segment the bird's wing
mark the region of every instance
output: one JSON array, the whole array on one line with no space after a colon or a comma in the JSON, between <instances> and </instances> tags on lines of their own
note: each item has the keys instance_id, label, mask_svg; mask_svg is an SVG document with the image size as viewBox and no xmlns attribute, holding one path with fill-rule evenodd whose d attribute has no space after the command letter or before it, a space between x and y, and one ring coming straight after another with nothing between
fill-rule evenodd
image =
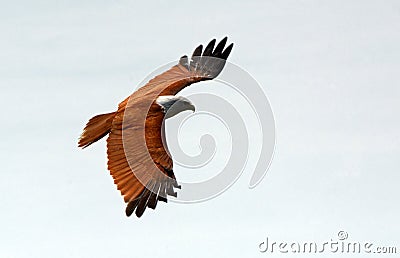
<instances>
[{"instance_id":1,"label":"bird's wing","mask_svg":"<svg viewBox=\"0 0 400 258\"><path fill-rule=\"evenodd\" d=\"M227 41L227 36L216 45L216 39L211 40L203 50L203 45L199 45L194 51L190 59L185 55L180 58L179 63L173 66L168 70L156 76L126 99L119 104L119 111L123 111L129 99L131 101L136 98L140 98L144 95L148 95L148 94L160 96L167 95L174 95L184 88L194 83L213 79L220 74L233 47L233 42L225 48Z\"/></svg>"},{"instance_id":2,"label":"bird's wing","mask_svg":"<svg viewBox=\"0 0 400 258\"><path fill-rule=\"evenodd\" d=\"M139 217L142 215L146 207L155 208L159 200L167 202L166 195L176 196L173 187L179 187L175 179L172 169L173 162L163 144L164 127L159 125L163 123L164 114L156 103L150 109L148 118L142 117L143 123L140 122L136 123L135 114L143 111L137 110L132 110L128 106L123 113L119 113L115 116L107 142L108 168L118 189L124 197L124 201L128 203L126 213L129 217L136 210L135 214Z\"/></svg>"},{"instance_id":3,"label":"bird's wing","mask_svg":"<svg viewBox=\"0 0 400 258\"><path fill-rule=\"evenodd\" d=\"M173 163L165 144L163 120L164 114L161 109L155 102L158 96L169 95L174 95L185 87L196 82L213 79L221 72L234 44L225 47L227 39L225 38L214 48L216 41L212 40L203 51L202 45L196 48L190 60L185 55L180 59L179 63L163 73L155 77L125 100L119 104L118 110L113 122L107 142L108 167L115 183L128 204L126 213L129 217L136 209L135 213L139 218L147 207L155 208L158 200L167 201L166 195L177 196L173 188L178 186L172 169Z\"/></svg>"}]
</instances>

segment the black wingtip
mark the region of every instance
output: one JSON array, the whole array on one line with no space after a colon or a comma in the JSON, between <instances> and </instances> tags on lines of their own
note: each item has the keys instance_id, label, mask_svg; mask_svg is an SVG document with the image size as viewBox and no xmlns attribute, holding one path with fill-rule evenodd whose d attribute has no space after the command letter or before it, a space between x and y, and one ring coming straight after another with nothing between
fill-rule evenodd
<instances>
[{"instance_id":1,"label":"black wingtip","mask_svg":"<svg viewBox=\"0 0 400 258\"><path fill-rule=\"evenodd\" d=\"M218 44L215 49L213 53L213 56L219 57L221 54L226 44L228 38L226 37L222 39Z\"/></svg>"},{"instance_id":2,"label":"black wingtip","mask_svg":"<svg viewBox=\"0 0 400 258\"><path fill-rule=\"evenodd\" d=\"M203 45L199 45L194 51L192 55L192 57L201 56L203 47Z\"/></svg>"},{"instance_id":3,"label":"black wingtip","mask_svg":"<svg viewBox=\"0 0 400 258\"><path fill-rule=\"evenodd\" d=\"M221 58L226 60L230 54L234 45L232 42L222 53L221 56Z\"/></svg>"},{"instance_id":4,"label":"black wingtip","mask_svg":"<svg viewBox=\"0 0 400 258\"><path fill-rule=\"evenodd\" d=\"M147 203L150 193L150 191L146 188L143 192L141 196L140 200L135 211L136 216L139 218L141 217L146 209L147 205Z\"/></svg>"},{"instance_id":5,"label":"black wingtip","mask_svg":"<svg viewBox=\"0 0 400 258\"><path fill-rule=\"evenodd\" d=\"M139 200L140 199L136 199L132 201L128 203L128 204L125 211L127 217L130 217L133 213L138 204Z\"/></svg>"},{"instance_id":6,"label":"black wingtip","mask_svg":"<svg viewBox=\"0 0 400 258\"><path fill-rule=\"evenodd\" d=\"M216 42L216 39L214 39L210 41L206 47L203 53L203 56L211 56L212 53Z\"/></svg>"}]
</instances>

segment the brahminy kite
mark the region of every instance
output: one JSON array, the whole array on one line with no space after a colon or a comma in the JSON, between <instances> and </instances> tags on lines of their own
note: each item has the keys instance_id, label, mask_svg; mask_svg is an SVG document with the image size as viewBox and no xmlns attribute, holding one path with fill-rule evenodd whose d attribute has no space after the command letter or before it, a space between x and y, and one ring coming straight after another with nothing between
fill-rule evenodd
<instances>
[{"instance_id":1,"label":"brahminy kite","mask_svg":"<svg viewBox=\"0 0 400 258\"><path fill-rule=\"evenodd\" d=\"M134 211L137 217L141 217L147 207L155 209L158 201L167 202L167 195L177 197L174 187L180 189L173 172L173 162L165 143L165 134L164 120L186 110L195 110L194 106L188 99L175 95L184 88L194 83L215 78L222 70L233 47L233 43L225 47L228 38L224 37L215 47L216 39L211 40L203 52L203 45L198 46L194 51L190 59L186 56L182 56L177 64L173 66L168 70L155 77L119 104L117 111L110 113L95 116L88 121L78 142L79 147L85 148L108 134L107 145L108 169L127 205L125 215L130 216Z\"/></svg>"}]
</instances>

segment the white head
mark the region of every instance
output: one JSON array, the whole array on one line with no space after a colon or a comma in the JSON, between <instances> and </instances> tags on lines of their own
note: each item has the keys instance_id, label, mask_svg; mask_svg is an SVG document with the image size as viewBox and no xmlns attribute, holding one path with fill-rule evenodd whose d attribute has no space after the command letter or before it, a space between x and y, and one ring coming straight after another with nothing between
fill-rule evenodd
<instances>
[{"instance_id":1,"label":"white head","mask_svg":"<svg viewBox=\"0 0 400 258\"><path fill-rule=\"evenodd\" d=\"M156 101L156 102L162 109L165 114L165 119L167 119L174 116L179 113L183 111L190 110L195 111L195 106L186 98L179 96L169 95L165 95L167 96L159 96Z\"/></svg>"}]
</instances>

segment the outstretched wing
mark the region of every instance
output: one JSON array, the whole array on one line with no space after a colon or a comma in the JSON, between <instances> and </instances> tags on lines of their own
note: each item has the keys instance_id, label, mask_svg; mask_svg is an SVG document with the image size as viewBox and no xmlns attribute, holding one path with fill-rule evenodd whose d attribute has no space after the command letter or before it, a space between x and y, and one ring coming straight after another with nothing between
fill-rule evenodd
<instances>
[{"instance_id":1,"label":"outstretched wing","mask_svg":"<svg viewBox=\"0 0 400 258\"><path fill-rule=\"evenodd\" d=\"M179 63L151 80L144 86L139 89L128 98L121 102L111 128L110 134L107 140L108 168L127 205L126 213L128 217L134 212L139 218L147 207L155 208L158 200L167 201L166 195L177 196L173 189L178 187L173 171L173 162L165 145L163 120L164 114L161 109L155 102L158 96L173 95L193 83L214 78L221 72L232 49L233 43L225 48L227 38L225 38L214 48L216 40L212 40L203 51L202 45L196 48L190 60L185 55L180 59Z\"/></svg>"},{"instance_id":2,"label":"outstretched wing","mask_svg":"<svg viewBox=\"0 0 400 258\"><path fill-rule=\"evenodd\" d=\"M126 210L127 217L135 211L136 216L140 217L148 206L154 210L159 200L167 202L166 195L177 196L173 189L178 186L172 170L172 160L164 148L162 138L164 134L164 126L155 126L162 123L164 115L157 104L151 107L152 116L148 120L143 123L136 123L132 114L142 111L131 110L128 106L124 113L118 113L113 122L111 131L107 141L108 167L116 185L124 197L124 201L128 203Z\"/></svg>"}]
</instances>

